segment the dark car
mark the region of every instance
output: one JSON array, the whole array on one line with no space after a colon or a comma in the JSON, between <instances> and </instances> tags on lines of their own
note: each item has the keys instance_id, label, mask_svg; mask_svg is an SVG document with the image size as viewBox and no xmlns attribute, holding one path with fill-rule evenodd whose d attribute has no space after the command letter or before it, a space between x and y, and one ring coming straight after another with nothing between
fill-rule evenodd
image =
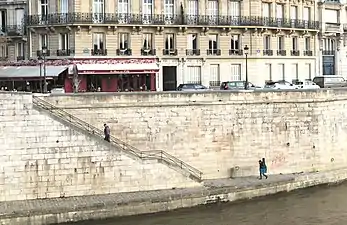
<instances>
[{"instance_id":1,"label":"dark car","mask_svg":"<svg viewBox=\"0 0 347 225\"><path fill-rule=\"evenodd\" d=\"M202 85L198 84L181 84L177 87L177 91L204 91L209 90L208 88Z\"/></svg>"},{"instance_id":2,"label":"dark car","mask_svg":"<svg viewBox=\"0 0 347 225\"><path fill-rule=\"evenodd\" d=\"M226 81L221 83L220 90L240 90L245 88L245 81ZM257 86L249 82L248 83L248 89L254 90L255 89L262 88Z\"/></svg>"}]
</instances>

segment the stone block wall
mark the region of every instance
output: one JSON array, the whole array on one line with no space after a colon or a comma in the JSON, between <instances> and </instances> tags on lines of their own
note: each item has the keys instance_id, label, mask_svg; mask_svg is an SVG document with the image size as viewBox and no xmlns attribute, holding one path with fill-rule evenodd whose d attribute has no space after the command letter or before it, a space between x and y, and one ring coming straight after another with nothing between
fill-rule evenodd
<instances>
[{"instance_id":1,"label":"stone block wall","mask_svg":"<svg viewBox=\"0 0 347 225\"><path fill-rule=\"evenodd\" d=\"M34 109L32 103L32 96L28 94L0 92L0 147L0 201L61 197L138 191L189 187L199 185L176 171L154 161L137 161L111 148L101 140L83 134L53 119L47 114Z\"/></svg>"},{"instance_id":2,"label":"stone block wall","mask_svg":"<svg viewBox=\"0 0 347 225\"><path fill-rule=\"evenodd\" d=\"M267 160L269 173L284 173L303 172L333 169L346 166L347 160L347 149L345 142L347 135L347 90L320 90L316 91L268 92L244 93L220 92L188 93L123 93L109 94L97 93L45 97L45 99L84 120L100 128L105 122L109 124L113 135L143 150L163 149L200 170L204 173L204 178L224 178L230 176L230 171L236 171L244 176L257 174L258 166L257 161L264 156Z\"/></svg>"}]
</instances>

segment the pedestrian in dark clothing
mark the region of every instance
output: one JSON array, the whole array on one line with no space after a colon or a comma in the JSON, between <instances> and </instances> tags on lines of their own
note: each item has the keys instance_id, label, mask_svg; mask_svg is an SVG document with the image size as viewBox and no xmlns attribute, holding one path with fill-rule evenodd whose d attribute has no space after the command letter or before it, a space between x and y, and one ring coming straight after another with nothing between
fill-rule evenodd
<instances>
[{"instance_id":1,"label":"pedestrian in dark clothing","mask_svg":"<svg viewBox=\"0 0 347 225\"><path fill-rule=\"evenodd\" d=\"M267 179L269 177L265 174L267 171L266 165L264 160L264 158L262 162L262 160L259 160L259 168L260 178L258 179L262 179L262 175L263 176Z\"/></svg>"},{"instance_id":2,"label":"pedestrian in dark clothing","mask_svg":"<svg viewBox=\"0 0 347 225\"><path fill-rule=\"evenodd\" d=\"M110 129L108 125L106 124L104 124L104 133L105 137L104 140L106 140L106 141L110 142Z\"/></svg>"}]
</instances>

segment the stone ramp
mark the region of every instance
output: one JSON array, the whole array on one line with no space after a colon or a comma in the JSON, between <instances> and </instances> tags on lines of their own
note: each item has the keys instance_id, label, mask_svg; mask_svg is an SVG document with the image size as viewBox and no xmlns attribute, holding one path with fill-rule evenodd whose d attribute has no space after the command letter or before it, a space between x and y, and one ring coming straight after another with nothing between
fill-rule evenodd
<instances>
[{"instance_id":1,"label":"stone ramp","mask_svg":"<svg viewBox=\"0 0 347 225\"><path fill-rule=\"evenodd\" d=\"M154 160L188 177L192 180L199 182L201 182L203 173L199 170L181 160L170 154L164 151L160 150L142 151L112 136L111 137L111 143L103 142L103 144L108 144L108 147L116 149L122 152L132 158L136 160ZM103 139L103 131L63 110L40 98L36 96L33 96L33 104L38 110L43 111L54 117L55 119L59 121L92 137L94 137L99 141Z\"/></svg>"}]
</instances>

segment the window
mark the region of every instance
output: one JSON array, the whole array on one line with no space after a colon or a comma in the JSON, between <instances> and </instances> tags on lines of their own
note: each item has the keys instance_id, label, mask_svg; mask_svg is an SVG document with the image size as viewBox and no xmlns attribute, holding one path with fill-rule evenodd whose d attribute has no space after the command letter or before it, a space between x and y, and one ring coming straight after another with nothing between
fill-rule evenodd
<instances>
[{"instance_id":1,"label":"window","mask_svg":"<svg viewBox=\"0 0 347 225\"><path fill-rule=\"evenodd\" d=\"M166 23L173 23L174 16L175 10L174 4L174 0L164 0L164 11L165 19Z\"/></svg>"},{"instance_id":2,"label":"window","mask_svg":"<svg viewBox=\"0 0 347 225\"><path fill-rule=\"evenodd\" d=\"M183 83L188 84L201 84L201 67L199 66L187 66L186 74L185 72L183 78Z\"/></svg>"},{"instance_id":3,"label":"window","mask_svg":"<svg viewBox=\"0 0 347 225\"><path fill-rule=\"evenodd\" d=\"M232 35L231 40L231 44L230 49L233 50L238 50L240 49L240 45L239 41L240 35Z\"/></svg>"},{"instance_id":4,"label":"window","mask_svg":"<svg viewBox=\"0 0 347 225\"><path fill-rule=\"evenodd\" d=\"M23 24L24 20L24 10L23 8L19 8L15 10L16 14L16 21L17 31L21 31L22 29Z\"/></svg>"},{"instance_id":5,"label":"window","mask_svg":"<svg viewBox=\"0 0 347 225\"><path fill-rule=\"evenodd\" d=\"M143 44L142 42L142 47L144 50L148 50L152 49L152 34L150 33L144 33L142 36Z\"/></svg>"},{"instance_id":6,"label":"window","mask_svg":"<svg viewBox=\"0 0 347 225\"><path fill-rule=\"evenodd\" d=\"M291 74L291 78L290 82L295 83L293 82L298 81L299 77L298 76L298 65L297 63L293 63L291 66L291 71L290 76Z\"/></svg>"},{"instance_id":7,"label":"window","mask_svg":"<svg viewBox=\"0 0 347 225\"><path fill-rule=\"evenodd\" d=\"M40 5L39 12L40 10L39 14L41 15L41 20L44 24L46 20L47 22L48 16L48 0L40 0Z\"/></svg>"},{"instance_id":8,"label":"window","mask_svg":"<svg viewBox=\"0 0 347 225\"><path fill-rule=\"evenodd\" d=\"M17 43L16 46L16 56L19 57L24 57L25 55L25 44L23 43Z\"/></svg>"},{"instance_id":9,"label":"window","mask_svg":"<svg viewBox=\"0 0 347 225\"><path fill-rule=\"evenodd\" d=\"M210 80L209 85L212 86L219 86L220 84L220 69L219 64L211 64L210 67Z\"/></svg>"},{"instance_id":10,"label":"window","mask_svg":"<svg viewBox=\"0 0 347 225\"><path fill-rule=\"evenodd\" d=\"M1 32L5 33L6 31L6 21L7 15L6 10L0 10L0 20Z\"/></svg>"},{"instance_id":11,"label":"window","mask_svg":"<svg viewBox=\"0 0 347 225\"><path fill-rule=\"evenodd\" d=\"M271 17L271 4L269 3L262 3L262 13L263 17L267 17L267 18Z\"/></svg>"},{"instance_id":12,"label":"window","mask_svg":"<svg viewBox=\"0 0 347 225\"><path fill-rule=\"evenodd\" d=\"M298 49L298 38L297 37L293 37L292 40L292 49L293 51L297 51Z\"/></svg>"},{"instance_id":13,"label":"window","mask_svg":"<svg viewBox=\"0 0 347 225\"><path fill-rule=\"evenodd\" d=\"M119 23L126 23L127 21L129 10L129 5L128 0L118 0L118 13Z\"/></svg>"},{"instance_id":14,"label":"window","mask_svg":"<svg viewBox=\"0 0 347 225\"><path fill-rule=\"evenodd\" d=\"M278 64L278 68L277 68L278 70L277 75L278 73L279 80L285 80L285 65L283 64Z\"/></svg>"},{"instance_id":15,"label":"window","mask_svg":"<svg viewBox=\"0 0 347 225\"><path fill-rule=\"evenodd\" d=\"M241 64L232 64L231 67L231 74L230 81L240 81L241 79Z\"/></svg>"},{"instance_id":16,"label":"window","mask_svg":"<svg viewBox=\"0 0 347 225\"><path fill-rule=\"evenodd\" d=\"M43 47L49 48L48 37L48 35L46 34L41 34L40 37L39 42L39 46L42 51Z\"/></svg>"},{"instance_id":17,"label":"window","mask_svg":"<svg viewBox=\"0 0 347 225\"><path fill-rule=\"evenodd\" d=\"M298 12L298 7L296 6L291 6L290 13L291 25L292 27L296 25L297 16Z\"/></svg>"},{"instance_id":18,"label":"window","mask_svg":"<svg viewBox=\"0 0 347 225\"><path fill-rule=\"evenodd\" d=\"M306 37L305 40L305 49L306 51L310 51L311 50L310 41L311 43L310 37Z\"/></svg>"},{"instance_id":19,"label":"window","mask_svg":"<svg viewBox=\"0 0 347 225\"><path fill-rule=\"evenodd\" d=\"M188 34L187 37L187 49L195 50L198 49L197 34Z\"/></svg>"},{"instance_id":20,"label":"window","mask_svg":"<svg viewBox=\"0 0 347 225\"><path fill-rule=\"evenodd\" d=\"M308 21L310 21L311 15L311 8L307 7L304 7L303 20Z\"/></svg>"},{"instance_id":21,"label":"window","mask_svg":"<svg viewBox=\"0 0 347 225\"><path fill-rule=\"evenodd\" d=\"M218 0L208 0L208 4L207 9L208 19L210 24L217 24L218 22L218 17L219 11Z\"/></svg>"},{"instance_id":22,"label":"window","mask_svg":"<svg viewBox=\"0 0 347 225\"><path fill-rule=\"evenodd\" d=\"M308 79L312 79L312 77L311 72L312 74L311 68L311 64L310 63L306 63L305 66L305 70L304 68L305 72L304 74L308 74Z\"/></svg>"},{"instance_id":23,"label":"window","mask_svg":"<svg viewBox=\"0 0 347 225\"><path fill-rule=\"evenodd\" d=\"M277 4L276 7L276 15L277 19L283 19L284 15L284 8L283 4Z\"/></svg>"},{"instance_id":24,"label":"window","mask_svg":"<svg viewBox=\"0 0 347 225\"><path fill-rule=\"evenodd\" d=\"M68 4L69 0L60 0L60 13L64 13L62 14L68 13Z\"/></svg>"},{"instance_id":25,"label":"window","mask_svg":"<svg viewBox=\"0 0 347 225\"><path fill-rule=\"evenodd\" d=\"M127 33L120 33L119 36L119 49L122 50L126 50L130 48L130 35Z\"/></svg>"},{"instance_id":26,"label":"window","mask_svg":"<svg viewBox=\"0 0 347 225\"><path fill-rule=\"evenodd\" d=\"M93 14L93 23L102 23L104 19L103 20L104 16L104 0L93 0L93 6L92 10Z\"/></svg>"},{"instance_id":27,"label":"window","mask_svg":"<svg viewBox=\"0 0 347 225\"><path fill-rule=\"evenodd\" d=\"M8 56L8 46L5 44L1 44L0 49L1 49L0 54L0 58L7 58Z\"/></svg>"},{"instance_id":28,"label":"window","mask_svg":"<svg viewBox=\"0 0 347 225\"><path fill-rule=\"evenodd\" d=\"M105 39L105 35L102 33L94 33L93 36L93 48L94 52L98 52L100 50L105 50L105 46L104 43Z\"/></svg>"},{"instance_id":29,"label":"window","mask_svg":"<svg viewBox=\"0 0 347 225\"><path fill-rule=\"evenodd\" d=\"M188 0L187 5L187 23L190 24L196 24L198 21L198 0Z\"/></svg>"},{"instance_id":30,"label":"window","mask_svg":"<svg viewBox=\"0 0 347 225\"><path fill-rule=\"evenodd\" d=\"M284 50L284 36L279 36L278 39L278 50Z\"/></svg>"},{"instance_id":31,"label":"window","mask_svg":"<svg viewBox=\"0 0 347 225\"><path fill-rule=\"evenodd\" d=\"M68 50L69 48L69 34L65 33L61 33L63 34L60 34L59 39L59 49L62 50Z\"/></svg>"},{"instance_id":32,"label":"window","mask_svg":"<svg viewBox=\"0 0 347 225\"><path fill-rule=\"evenodd\" d=\"M170 33L166 33L168 34L165 34L165 49L167 50L174 51L175 49L175 35Z\"/></svg>"},{"instance_id":33,"label":"window","mask_svg":"<svg viewBox=\"0 0 347 225\"><path fill-rule=\"evenodd\" d=\"M240 1L230 0L228 2L228 16L231 16L233 20L235 18L236 20L239 16L240 17L241 8L240 5Z\"/></svg>"},{"instance_id":34,"label":"window","mask_svg":"<svg viewBox=\"0 0 347 225\"><path fill-rule=\"evenodd\" d=\"M143 22L144 23L151 23L152 19L153 7L153 0L143 0L142 8Z\"/></svg>"},{"instance_id":35,"label":"window","mask_svg":"<svg viewBox=\"0 0 347 225\"><path fill-rule=\"evenodd\" d=\"M268 63L269 64L265 64L265 73L263 74L266 74L268 79L266 80L272 81L272 64Z\"/></svg>"},{"instance_id":36,"label":"window","mask_svg":"<svg viewBox=\"0 0 347 225\"><path fill-rule=\"evenodd\" d=\"M324 14L325 22L328 23L339 23L339 11L337 10L328 9L324 9Z\"/></svg>"},{"instance_id":37,"label":"window","mask_svg":"<svg viewBox=\"0 0 347 225\"><path fill-rule=\"evenodd\" d=\"M270 35L266 35L264 38L264 49L266 50L270 50L271 48L271 39Z\"/></svg>"},{"instance_id":38,"label":"window","mask_svg":"<svg viewBox=\"0 0 347 225\"><path fill-rule=\"evenodd\" d=\"M218 35L216 34L210 34L209 37L209 50L217 50L218 48Z\"/></svg>"}]
</instances>

